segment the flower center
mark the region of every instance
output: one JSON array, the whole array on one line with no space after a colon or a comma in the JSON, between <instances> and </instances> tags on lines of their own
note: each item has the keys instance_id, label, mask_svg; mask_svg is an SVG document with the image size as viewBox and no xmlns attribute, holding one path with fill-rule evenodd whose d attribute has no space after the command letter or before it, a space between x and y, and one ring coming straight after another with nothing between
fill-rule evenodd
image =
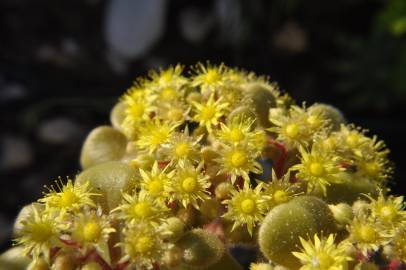
<instances>
[{"instance_id":1,"label":"flower center","mask_svg":"<svg viewBox=\"0 0 406 270\"><path fill-rule=\"evenodd\" d=\"M394 210L394 207L389 205L385 205L387 206L383 206L380 211L381 216L386 220L384 221L391 221L395 219L396 217L397 212L395 208Z\"/></svg>"},{"instance_id":2,"label":"flower center","mask_svg":"<svg viewBox=\"0 0 406 270\"><path fill-rule=\"evenodd\" d=\"M150 217L153 213L152 209L149 203L145 202L140 202L136 204L135 205L133 208L134 214L138 217L142 218L146 218Z\"/></svg>"},{"instance_id":3,"label":"flower center","mask_svg":"<svg viewBox=\"0 0 406 270\"><path fill-rule=\"evenodd\" d=\"M288 192L286 192L282 190L278 190L276 191L275 191L273 195L273 201L274 199L275 203L280 204L288 201L289 197L287 193Z\"/></svg>"},{"instance_id":4,"label":"flower center","mask_svg":"<svg viewBox=\"0 0 406 270\"><path fill-rule=\"evenodd\" d=\"M365 171L366 171L368 175L373 177L378 175L379 171L379 166L374 162L369 162L365 164Z\"/></svg>"},{"instance_id":5,"label":"flower center","mask_svg":"<svg viewBox=\"0 0 406 270\"><path fill-rule=\"evenodd\" d=\"M196 189L198 184L196 178L192 177L186 177L182 182L182 186L183 190L190 193L190 192L194 192Z\"/></svg>"},{"instance_id":6,"label":"flower center","mask_svg":"<svg viewBox=\"0 0 406 270\"><path fill-rule=\"evenodd\" d=\"M178 158L184 157L188 156L188 155L190 151L190 146L186 143L180 143L176 146L175 151L175 153Z\"/></svg>"},{"instance_id":7,"label":"flower center","mask_svg":"<svg viewBox=\"0 0 406 270\"><path fill-rule=\"evenodd\" d=\"M242 131L240 129L234 128L230 131L230 137L231 141L236 142L241 142L239 141L243 140L244 135Z\"/></svg>"},{"instance_id":8,"label":"flower center","mask_svg":"<svg viewBox=\"0 0 406 270\"><path fill-rule=\"evenodd\" d=\"M317 259L319 266L318 268L321 269L329 269L332 264L334 264L334 259L333 257L324 252L320 252L322 253L317 254Z\"/></svg>"},{"instance_id":9,"label":"flower center","mask_svg":"<svg viewBox=\"0 0 406 270\"><path fill-rule=\"evenodd\" d=\"M160 96L161 96L161 98L165 101L169 101L175 99L177 95L176 94L175 90L172 88L168 87L164 89L163 89Z\"/></svg>"},{"instance_id":10,"label":"flower center","mask_svg":"<svg viewBox=\"0 0 406 270\"><path fill-rule=\"evenodd\" d=\"M348 137L346 139L347 144L351 147L356 147L359 143L359 136L356 134L355 133L348 135Z\"/></svg>"},{"instance_id":11,"label":"flower center","mask_svg":"<svg viewBox=\"0 0 406 270\"><path fill-rule=\"evenodd\" d=\"M151 251L154 246L154 242L153 241L150 237L146 236L143 236L138 239L136 243L135 248L138 253L145 253Z\"/></svg>"},{"instance_id":12,"label":"flower center","mask_svg":"<svg viewBox=\"0 0 406 270\"><path fill-rule=\"evenodd\" d=\"M52 228L51 224L40 222L41 223L36 223L32 225L31 230L31 237L34 242L41 243L46 242L52 235Z\"/></svg>"},{"instance_id":13,"label":"flower center","mask_svg":"<svg viewBox=\"0 0 406 270\"><path fill-rule=\"evenodd\" d=\"M142 104L132 104L129 109L129 113L133 118L138 119L142 117L145 111L145 106Z\"/></svg>"},{"instance_id":14,"label":"flower center","mask_svg":"<svg viewBox=\"0 0 406 270\"><path fill-rule=\"evenodd\" d=\"M297 137L299 133L299 126L297 124L293 123L288 125L287 124L285 131L286 131L286 135L290 138L293 139L297 138Z\"/></svg>"},{"instance_id":15,"label":"flower center","mask_svg":"<svg viewBox=\"0 0 406 270\"><path fill-rule=\"evenodd\" d=\"M256 209L256 202L255 204L254 200L247 198L249 199L244 199L241 203L241 209L243 213L248 214L252 214Z\"/></svg>"},{"instance_id":16,"label":"flower center","mask_svg":"<svg viewBox=\"0 0 406 270\"><path fill-rule=\"evenodd\" d=\"M63 208L71 207L74 204L79 201L79 199L78 197L72 190L68 189L61 194L60 201L60 206Z\"/></svg>"},{"instance_id":17,"label":"flower center","mask_svg":"<svg viewBox=\"0 0 406 270\"><path fill-rule=\"evenodd\" d=\"M321 119L318 117L314 115L312 115L307 118L307 122L311 127L315 128L319 127L321 123Z\"/></svg>"},{"instance_id":18,"label":"flower center","mask_svg":"<svg viewBox=\"0 0 406 270\"><path fill-rule=\"evenodd\" d=\"M157 180L152 180L148 185L148 191L153 195L159 195L163 190L163 185L162 180L156 179Z\"/></svg>"},{"instance_id":19,"label":"flower center","mask_svg":"<svg viewBox=\"0 0 406 270\"><path fill-rule=\"evenodd\" d=\"M97 242L101 236L102 230L101 226L96 222L90 222L86 224L83 229L83 237L86 242Z\"/></svg>"},{"instance_id":20,"label":"flower center","mask_svg":"<svg viewBox=\"0 0 406 270\"><path fill-rule=\"evenodd\" d=\"M232 166L237 168L241 167L247 163L247 157L245 153L241 151L235 151L231 156L231 162Z\"/></svg>"},{"instance_id":21,"label":"flower center","mask_svg":"<svg viewBox=\"0 0 406 270\"><path fill-rule=\"evenodd\" d=\"M181 109L175 108L171 108L168 112L167 116L169 120L175 121L179 121L182 120L183 116L183 113Z\"/></svg>"},{"instance_id":22,"label":"flower center","mask_svg":"<svg viewBox=\"0 0 406 270\"><path fill-rule=\"evenodd\" d=\"M368 225L361 225L361 229L360 227L359 232L360 239L362 242L371 243L375 242L377 238L376 236L376 232L374 228Z\"/></svg>"},{"instance_id":23,"label":"flower center","mask_svg":"<svg viewBox=\"0 0 406 270\"><path fill-rule=\"evenodd\" d=\"M213 106L207 106L203 108L201 112L202 119L207 121L210 120L215 116L216 112L216 108Z\"/></svg>"},{"instance_id":24,"label":"flower center","mask_svg":"<svg viewBox=\"0 0 406 270\"><path fill-rule=\"evenodd\" d=\"M151 136L152 134L151 143L154 145L159 145L164 143L168 140L169 134L170 133L165 130L153 130Z\"/></svg>"},{"instance_id":25,"label":"flower center","mask_svg":"<svg viewBox=\"0 0 406 270\"><path fill-rule=\"evenodd\" d=\"M309 168L312 175L315 176L322 176L324 174L325 170L323 166L318 162L314 162L310 164L310 168Z\"/></svg>"},{"instance_id":26,"label":"flower center","mask_svg":"<svg viewBox=\"0 0 406 270\"><path fill-rule=\"evenodd\" d=\"M221 78L220 74L215 70L208 70L205 77L205 82L209 84L215 83L216 82L220 80Z\"/></svg>"}]
</instances>

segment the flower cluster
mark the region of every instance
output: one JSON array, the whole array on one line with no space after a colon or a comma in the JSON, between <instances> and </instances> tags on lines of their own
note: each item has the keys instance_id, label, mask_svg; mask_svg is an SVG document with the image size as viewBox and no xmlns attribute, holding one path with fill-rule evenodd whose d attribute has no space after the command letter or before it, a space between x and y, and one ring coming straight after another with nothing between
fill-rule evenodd
<instances>
[{"instance_id":1,"label":"flower cluster","mask_svg":"<svg viewBox=\"0 0 406 270\"><path fill-rule=\"evenodd\" d=\"M406 213L403 208L403 198L387 196L387 184L392 172L385 144L374 136L369 138L366 131L346 122L342 114L332 106L323 104L299 105L267 78L227 66L200 63L190 69L189 76L181 65L150 72L147 77L137 79L120 99L111 114L112 126L96 129L89 135L83 147L81 159L83 170L75 180L59 181L56 188L51 186L42 198L28 207L16 222L16 244L23 247L23 253L33 259L32 266L42 262L53 267L63 255L73 259L75 269L116 269L201 269L210 263L231 269L240 268L224 251L224 245L259 242L263 255L272 261L252 264L251 269L271 269L276 264L304 270L317 269L349 269L371 261L371 252L379 253L388 261L395 260L406 263ZM261 243L264 234L267 239L276 239L283 244L262 248Z\"/></svg>"}]
</instances>

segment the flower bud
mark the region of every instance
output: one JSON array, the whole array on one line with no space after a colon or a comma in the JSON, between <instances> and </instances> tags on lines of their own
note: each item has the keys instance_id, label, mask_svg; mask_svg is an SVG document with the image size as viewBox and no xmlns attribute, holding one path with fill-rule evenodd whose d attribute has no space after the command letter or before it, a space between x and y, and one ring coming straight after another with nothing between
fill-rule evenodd
<instances>
[{"instance_id":1,"label":"flower bud","mask_svg":"<svg viewBox=\"0 0 406 270\"><path fill-rule=\"evenodd\" d=\"M95 196L94 200L101 205L103 211L107 212L117 207L122 200L122 192L129 192L133 190L137 184L136 179L139 179L137 170L121 162L113 161L96 165L90 168L85 170L78 175L75 182L80 185L89 182L89 186L91 187L93 192L101 194L101 196Z\"/></svg>"},{"instance_id":2,"label":"flower bud","mask_svg":"<svg viewBox=\"0 0 406 270\"><path fill-rule=\"evenodd\" d=\"M346 120L342 112L333 106L327 104L319 103L320 104L315 104L309 107L308 110L310 113L321 114L327 119L329 119L331 124L333 128L333 130L339 130L341 125L346 123Z\"/></svg>"},{"instance_id":3,"label":"flower bud","mask_svg":"<svg viewBox=\"0 0 406 270\"><path fill-rule=\"evenodd\" d=\"M223 182L217 185L217 186L215 189L215 195L218 200L220 200L220 201L228 198L230 194L233 189L233 187L231 183L227 181L228 182Z\"/></svg>"},{"instance_id":4,"label":"flower bud","mask_svg":"<svg viewBox=\"0 0 406 270\"><path fill-rule=\"evenodd\" d=\"M50 268L48 263L42 258L37 258L39 259L34 259L27 268L27 270L49 270Z\"/></svg>"},{"instance_id":5,"label":"flower bud","mask_svg":"<svg viewBox=\"0 0 406 270\"><path fill-rule=\"evenodd\" d=\"M350 223L354 217L352 207L349 205L345 203L340 203L336 205L329 205L329 207L333 214L335 220L337 224L338 229L344 229L346 225Z\"/></svg>"},{"instance_id":6,"label":"flower bud","mask_svg":"<svg viewBox=\"0 0 406 270\"><path fill-rule=\"evenodd\" d=\"M163 255L161 260L162 264L169 268L173 268L176 267L181 264L182 260L182 255L183 257L182 251L181 249L177 247L173 247L173 248L166 250Z\"/></svg>"},{"instance_id":7,"label":"flower bud","mask_svg":"<svg viewBox=\"0 0 406 270\"><path fill-rule=\"evenodd\" d=\"M167 219L166 219L164 224L161 226L164 236L165 240L174 241L176 241L184 235L185 229L185 225L183 221L180 218L176 217L171 217Z\"/></svg>"},{"instance_id":8,"label":"flower bud","mask_svg":"<svg viewBox=\"0 0 406 270\"><path fill-rule=\"evenodd\" d=\"M125 109L126 107L124 103L122 102L118 102L113 108L111 111L110 116L110 122L111 122L113 127L119 130L123 130L122 129L121 125L125 117Z\"/></svg>"},{"instance_id":9,"label":"flower bud","mask_svg":"<svg viewBox=\"0 0 406 270\"><path fill-rule=\"evenodd\" d=\"M255 118L256 120L256 114L254 110L248 106L244 105L242 106L237 107L232 111L231 111L227 118L227 123L232 123L230 122L237 121L243 119L247 119L249 118L254 120Z\"/></svg>"},{"instance_id":10,"label":"flower bud","mask_svg":"<svg viewBox=\"0 0 406 270\"><path fill-rule=\"evenodd\" d=\"M20 237L21 235L21 231L23 227L23 225L24 224L20 223L30 216L33 212L32 204L28 204L21 209L14 223L13 230L13 236L16 237ZM33 203L37 209L43 209L44 205L39 203Z\"/></svg>"},{"instance_id":11,"label":"flower bud","mask_svg":"<svg viewBox=\"0 0 406 270\"><path fill-rule=\"evenodd\" d=\"M328 203L336 204L342 202L349 204L351 204L358 199L364 196L361 194L366 194L372 197L377 197L379 193L377 185L371 181L367 179L357 179L357 181L353 180L354 181L346 181L342 183L331 183L327 188L327 193L325 199Z\"/></svg>"},{"instance_id":12,"label":"flower bud","mask_svg":"<svg viewBox=\"0 0 406 270\"><path fill-rule=\"evenodd\" d=\"M245 98L251 102L256 114L258 120L260 125L264 127L269 127L270 123L268 117L269 109L272 107L276 107L276 87L277 86L265 83L261 83L255 82L257 83L249 83L245 85Z\"/></svg>"},{"instance_id":13,"label":"flower bud","mask_svg":"<svg viewBox=\"0 0 406 270\"><path fill-rule=\"evenodd\" d=\"M108 126L101 126L92 130L87 137L83 145L81 152L80 161L82 168L88 168L95 165L110 161L116 161L121 159L124 155L126 150L127 140L124 134L119 131L118 130Z\"/></svg>"},{"instance_id":14,"label":"flower bud","mask_svg":"<svg viewBox=\"0 0 406 270\"><path fill-rule=\"evenodd\" d=\"M298 259L292 255L292 251L295 251L300 245L299 237L306 238L317 233L324 233L328 234L335 231L335 225L333 216L327 205L321 200L312 196L301 196L293 199L289 202L275 207L271 210L265 218L259 230L259 241L260 249L266 258L290 269L295 269L299 267L300 263Z\"/></svg>"},{"instance_id":15,"label":"flower bud","mask_svg":"<svg viewBox=\"0 0 406 270\"><path fill-rule=\"evenodd\" d=\"M176 244L179 248L183 250L183 256L182 260L185 265L193 267L198 267L200 268L207 267L219 261L222 257L224 253L224 245L216 236L212 235L201 229L195 229L185 234Z\"/></svg>"},{"instance_id":16,"label":"flower bud","mask_svg":"<svg viewBox=\"0 0 406 270\"><path fill-rule=\"evenodd\" d=\"M81 269L82 270L100 270L104 269L97 263L95 262L91 262L89 263L88 263L82 266Z\"/></svg>"},{"instance_id":17,"label":"flower bud","mask_svg":"<svg viewBox=\"0 0 406 270\"><path fill-rule=\"evenodd\" d=\"M56 269L57 270L61 269L66 270L75 270L78 265L78 261L76 257L72 254L68 253L61 253L57 255L52 266L52 269Z\"/></svg>"},{"instance_id":18,"label":"flower bud","mask_svg":"<svg viewBox=\"0 0 406 270\"><path fill-rule=\"evenodd\" d=\"M30 262L30 259L27 257L22 255L23 253L23 247L14 247L9 249L0 255L0 269L15 270L19 270L26 269Z\"/></svg>"},{"instance_id":19,"label":"flower bud","mask_svg":"<svg viewBox=\"0 0 406 270\"><path fill-rule=\"evenodd\" d=\"M267 263L254 263L250 265L250 270L274 270L274 267Z\"/></svg>"}]
</instances>

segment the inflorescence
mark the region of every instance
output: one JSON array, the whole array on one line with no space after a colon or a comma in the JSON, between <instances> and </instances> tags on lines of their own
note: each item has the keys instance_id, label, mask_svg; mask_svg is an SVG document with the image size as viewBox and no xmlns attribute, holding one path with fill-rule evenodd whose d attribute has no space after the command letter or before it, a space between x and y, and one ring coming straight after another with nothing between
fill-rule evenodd
<instances>
[{"instance_id":1,"label":"inflorescence","mask_svg":"<svg viewBox=\"0 0 406 270\"><path fill-rule=\"evenodd\" d=\"M147 77L137 79L120 99L111 114L112 125L97 128L89 134L82 149L81 160L83 171L75 179L59 180L45 191L43 197L23 209L15 224L15 243L23 255L31 259L29 269L102 269L242 269L229 255L226 248L241 243L262 253L249 269L256 270L283 268L309 270L388 269L406 264L406 215L403 198L389 195L387 184L391 177L392 169L385 144L374 136L369 137L366 130L347 123L340 111L327 104L298 104L267 78L257 76L253 73L220 65L199 64L191 68L187 76L181 64L158 71L151 71Z\"/></svg>"}]
</instances>

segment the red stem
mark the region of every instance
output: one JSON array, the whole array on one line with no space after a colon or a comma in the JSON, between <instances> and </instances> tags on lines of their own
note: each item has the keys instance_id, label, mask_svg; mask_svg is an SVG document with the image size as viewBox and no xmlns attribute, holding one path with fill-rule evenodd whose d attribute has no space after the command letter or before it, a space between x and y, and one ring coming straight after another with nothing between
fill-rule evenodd
<instances>
[{"instance_id":1,"label":"red stem","mask_svg":"<svg viewBox=\"0 0 406 270\"><path fill-rule=\"evenodd\" d=\"M124 262L117 265L114 269L115 270L123 270L128 266L129 262L127 261L128 262Z\"/></svg>"},{"instance_id":2,"label":"red stem","mask_svg":"<svg viewBox=\"0 0 406 270\"><path fill-rule=\"evenodd\" d=\"M282 144L272 139L269 139L268 143L274 146L280 151L280 155L278 159L276 160L274 168L275 172L277 177L280 178L283 176L284 170L285 165L287 157L287 151L286 147Z\"/></svg>"},{"instance_id":3,"label":"red stem","mask_svg":"<svg viewBox=\"0 0 406 270\"><path fill-rule=\"evenodd\" d=\"M90 253L87 257L87 259L95 262L99 264L103 270L113 270L107 262L94 250L90 252Z\"/></svg>"}]
</instances>

